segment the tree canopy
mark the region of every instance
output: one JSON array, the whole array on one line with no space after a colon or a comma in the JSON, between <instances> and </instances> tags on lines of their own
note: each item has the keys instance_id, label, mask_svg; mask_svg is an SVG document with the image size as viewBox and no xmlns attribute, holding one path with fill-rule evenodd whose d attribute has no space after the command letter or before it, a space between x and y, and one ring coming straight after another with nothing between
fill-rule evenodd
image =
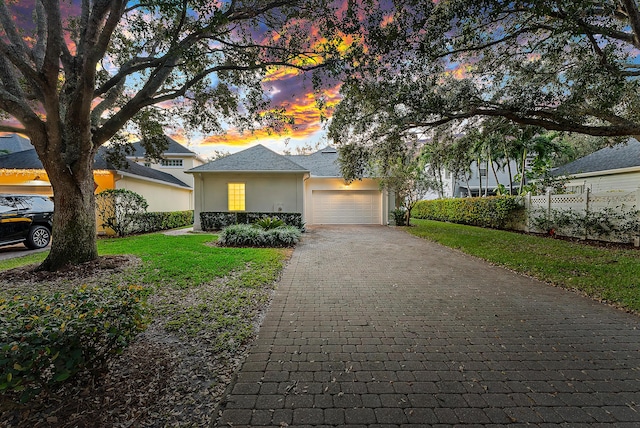
<instances>
[{"instance_id":1,"label":"tree canopy","mask_svg":"<svg viewBox=\"0 0 640 428\"><path fill-rule=\"evenodd\" d=\"M206 0L152 0L141 2L122 0L34 0L32 7L8 0L0 0L0 131L21 133L29 137L50 179L56 200L53 248L41 268L54 270L67 263L80 263L97 257L94 186L92 167L99 148L107 142L124 142L127 133L134 132L141 137L149 154L156 155L164 149L160 144L164 126L181 118L181 125L208 133L220 132L230 124L239 129L261 126L280 127L288 121L284 111L270 108L261 81L265 75L283 66L291 70L307 71L331 65L342 49L333 19L339 15L327 0L231 0L218 2Z\"/></svg>"},{"instance_id":2,"label":"tree canopy","mask_svg":"<svg viewBox=\"0 0 640 428\"><path fill-rule=\"evenodd\" d=\"M417 0L395 0L393 9L373 23L366 39L368 59L363 60L357 73L353 73L342 88L343 100L337 107L331 126L331 135L337 140L370 144L391 135L421 132L438 125L468 123L480 117L503 117L517 124L541 127L549 130L575 132L597 136L618 137L640 134L640 96L638 78L640 74L640 12L636 1L554 0L533 1L459 0L428 2Z\"/></svg>"}]
</instances>

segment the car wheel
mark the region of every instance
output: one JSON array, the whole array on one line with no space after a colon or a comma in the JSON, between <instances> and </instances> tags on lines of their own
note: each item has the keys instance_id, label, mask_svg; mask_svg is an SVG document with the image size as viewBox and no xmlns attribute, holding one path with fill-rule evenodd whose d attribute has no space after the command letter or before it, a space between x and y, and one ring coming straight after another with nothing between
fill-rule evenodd
<instances>
[{"instance_id":1,"label":"car wheel","mask_svg":"<svg viewBox=\"0 0 640 428\"><path fill-rule=\"evenodd\" d=\"M32 226L29 231L29 234L25 243L26 247L30 249L38 249L46 247L50 243L51 235L49 229L43 226Z\"/></svg>"}]
</instances>

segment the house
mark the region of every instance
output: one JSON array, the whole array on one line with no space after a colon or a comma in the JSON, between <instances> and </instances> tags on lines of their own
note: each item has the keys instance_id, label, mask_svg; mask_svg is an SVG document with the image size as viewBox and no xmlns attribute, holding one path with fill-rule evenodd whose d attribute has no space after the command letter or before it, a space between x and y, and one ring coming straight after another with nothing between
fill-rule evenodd
<instances>
[{"instance_id":1,"label":"house","mask_svg":"<svg viewBox=\"0 0 640 428\"><path fill-rule=\"evenodd\" d=\"M387 192L380 189L377 180L369 178L346 184L340 173L336 148L328 147L309 155L285 156L272 151L260 144L186 171L194 176L195 208L195 229L200 229L200 212L241 212L300 213L306 225L331 224L387 224L389 210L393 205Z\"/></svg>"},{"instance_id":2,"label":"house","mask_svg":"<svg viewBox=\"0 0 640 428\"><path fill-rule=\"evenodd\" d=\"M101 149L95 159L94 170L94 178L96 185L96 194L106 189L128 189L140 194L146 199L149 205L148 211L173 211L193 209L192 196L192 187L169 174L128 161L126 167L117 167L108 162L105 157L106 149ZM0 156L0 193L19 193L38 194L52 196L53 191L46 172L34 148Z\"/></svg>"},{"instance_id":3,"label":"house","mask_svg":"<svg viewBox=\"0 0 640 428\"><path fill-rule=\"evenodd\" d=\"M509 167L505 166L499 166L494 162L495 173L490 164L486 162L482 162L479 168L476 160L471 163L466 177L455 177L450 171L446 170L441 171L440 176L443 190L441 196L437 191L433 190L427 193L423 199L454 198L471 196L475 197L484 195L485 191L489 195L495 195L499 184L504 185L508 191L510 180L516 192L520 183L514 178L518 172L518 166L516 161L511 160ZM531 155L527 157L525 164L525 169L530 170L535 156Z\"/></svg>"},{"instance_id":4,"label":"house","mask_svg":"<svg viewBox=\"0 0 640 428\"><path fill-rule=\"evenodd\" d=\"M581 193L588 189L594 193L611 192L626 192L635 191L640 188L640 142L634 138L630 138L627 142L602 149L555 169L552 174L557 177L568 177L566 187L569 192L576 193Z\"/></svg>"},{"instance_id":5,"label":"house","mask_svg":"<svg viewBox=\"0 0 640 428\"><path fill-rule=\"evenodd\" d=\"M168 145L163 152L161 162L153 162L147 158L145 149L140 140L131 144L133 152L125 157L130 160L144 166L170 174L177 178L182 182L187 184L193 188L193 175L185 173L186 171L203 164L205 160L195 153L168 136L164 136Z\"/></svg>"}]
</instances>

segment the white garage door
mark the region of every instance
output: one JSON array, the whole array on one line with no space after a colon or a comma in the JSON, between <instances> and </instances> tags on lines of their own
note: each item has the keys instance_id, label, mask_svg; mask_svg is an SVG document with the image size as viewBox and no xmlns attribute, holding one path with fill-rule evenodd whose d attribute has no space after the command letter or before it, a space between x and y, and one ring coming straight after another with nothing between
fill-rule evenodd
<instances>
[{"instance_id":1,"label":"white garage door","mask_svg":"<svg viewBox=\"0 0 640 428\"><path fill-rule=\"evenodd\" d=\"M312 192L313 216L313 224L380 224L381 220L381 193L378 191L314 191Z\"/></svg>"}]
</instances>

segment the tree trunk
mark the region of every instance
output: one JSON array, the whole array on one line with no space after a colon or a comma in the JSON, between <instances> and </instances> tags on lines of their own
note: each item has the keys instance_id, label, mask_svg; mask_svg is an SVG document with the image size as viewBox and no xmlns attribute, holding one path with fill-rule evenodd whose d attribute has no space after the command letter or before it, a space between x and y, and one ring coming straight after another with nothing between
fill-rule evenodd
<instances>
[{"instance_id":1,"label":"tree trunk","mask_svg":"<svg viewBox=\"0 0 640 428\"><path fill-rule=\"evenodd\" d=\"M527 151L528 150L524 149L521 161L521 176L519 190L519 194L522 194L525 182L525 173L526 161Z\"/></svg>"},{"instance_id":2,"label":"tree trunk","mask_svg":"<svg viewBox=\"0 0 640 428\"><path fill-rule=\"evenodd\" d=\"M488 195L489 181L488 177L489 165L489 160L487 160L485 164L486 178L485 182L486 180L484 195L486 198Z\"/></svg>"},{"instance_id":3,"label":"tree trunk","mask_svg":"<svg viewBox=\"0 0 640 428\"><path fill-rule=\"evenodd\" d=\"M508 171L509 181L509 187L510 195L513 195L513 181L512 170L510 164L510 159L505 149L505 159Z\"/></svg>"},{"instance_id":4,"label":"tree trunk","mask_svg":"<svg viewBox=\"0 0 640 428\"><path fill-rule=\"evenodd\" d=\"M490 160L492 172L493 172L496 183L496 188L499 187L499 180L497 175L497 171L494 163L493 160Z\"/></svg>"},{"instance_id":5,"label":"tree trunk","mask_svg":"<svg viewBox=\"0 0 640 428\"><path fill-rule=\"evenodd\" d=\"M82 152L78 147L91 145L90 133L73 133L74 137L67 143L58 145L65 148L63 153L40 155L53 187L55 208L53 220L52 243L49 255L38 268L39 270L54 271L66 265L83 263L89 261L94 260L98 257L96 233L95 183L93 176L93 169L95 150L90 149ZM46 146L55 145L50 141ZM80 138L86 141L83 143L79 142Z\"/></svg>"},{"instance_id":6,"label":"tree trunk","mask_svg":"<svg viewBox=\"0 0 640 428\"><path fill-rule=\"evenodd\" d=\"M481 162L480 158L478 158L477 163L478 174L479 178L479 182L478 197L482 197L483 185L481 169Z\"/></svg>"}]
</instances>

